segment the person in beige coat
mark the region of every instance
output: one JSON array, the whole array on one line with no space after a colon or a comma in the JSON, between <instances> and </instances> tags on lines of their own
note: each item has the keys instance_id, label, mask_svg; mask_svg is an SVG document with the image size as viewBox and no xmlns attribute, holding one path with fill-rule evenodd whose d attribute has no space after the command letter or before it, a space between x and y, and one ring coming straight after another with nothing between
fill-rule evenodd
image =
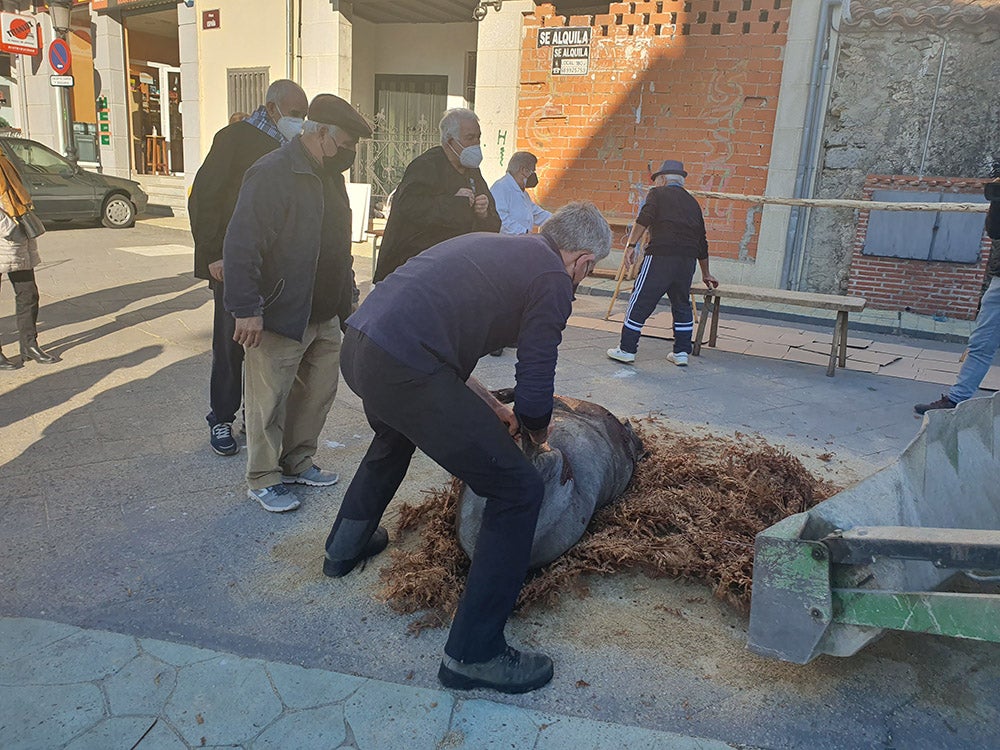
<instances>
[{"instance_id":1,"label":"person in beige coat","mask_svg":"<svg viewBox=\"0 0 1000 750\"><path fill-rule=\"evenodd\" d=\"M39 294L33 269L39 264L36 240L27 236L16 219L32 209L30 195L24 187L19 175L9 160L0 153L0 279L5 273L14 287L16 319L19 336L21 363L16 363L6 358L0 347L0 370L14 370L29 360L44 364L56 362L57 358L46 352L38 345L36 324L39 306Z\"/></svg>"}]
</instances>

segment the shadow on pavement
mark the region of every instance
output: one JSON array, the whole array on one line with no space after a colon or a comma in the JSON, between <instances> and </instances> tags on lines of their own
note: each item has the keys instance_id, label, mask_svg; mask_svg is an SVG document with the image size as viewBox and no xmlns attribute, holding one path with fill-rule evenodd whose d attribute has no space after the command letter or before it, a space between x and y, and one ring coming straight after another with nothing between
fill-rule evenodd
<instances>
[{"instance_id":1,"label":"shadow on pavement","mask_svg":"<svg viewBox=\"0 0 1000 750\"><path fill-rule=\"evenodd\" d=\"M93 292L41 305L39 313L39 340L47 351L57 355L82 344L97 340L112 333L161 317L175 311L196 309L209 300L209 293L203 281L186 274L147 280ZM90 330L74 333L54 340L45 335L45 329L78 324L106 316L114 316L114 319ZM0 319L0 341L17 341L17 330L14 315ZM116 313L128 306L145 299L184 291L182 295L118 315Z\"/></svg>"},{"instance_id":2,"label":"shadow on pavement","mask_svg":"<svg viewBox=\"0 0 1000 750\"><path fill-rule=\"evenodd\" d=\"M45 411L65 401L72 395L83 392L111 373L122 369L134 367L155 357L162 353L163 347L155 344L124 355L82 364L74 367L54 369L17 387L3 396L3 408L0 412L0 428Z\"/></svg>"}]
</instances>

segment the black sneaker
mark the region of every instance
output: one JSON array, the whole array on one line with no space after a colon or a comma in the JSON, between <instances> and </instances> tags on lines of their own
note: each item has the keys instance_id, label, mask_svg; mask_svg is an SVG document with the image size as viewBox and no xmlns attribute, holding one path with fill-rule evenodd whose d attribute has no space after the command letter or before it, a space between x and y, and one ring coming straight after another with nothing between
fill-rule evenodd
<instances>
[{"instance_id":1,"label":"black sneaker","mask_svg":"<svg viewBox=\"0 0 1000 750\"><path fill-rule=\"evenodd\" d=\"M448 688L466 690L477 688L486 688L513 694L529 692L547 684L553 678L553 662L548 656L538 653L522 652L508 646L504 652L488 661L477 663L464 663L452 658L445 654L440 665L438 676L441 683Z\"/></svg>"},{"instance_id":2,"label":"black sneaker","mask_svg":"<svg viewBox=\"0 0 1000 750\"><path fill-rule=\"evenodd\" d=\"M383 527L378 526L362 550L356 557L346 560L332 560L328 557L324 557L323 571L326 576L339 578L348 574L360 563L379 554L388 546L388 533Z\"/></svg>"},{"instance_id":3,"label":"black sneaker","mask_svg":"<svg viewBox=\"0 0 1000 750\"><path fill-rule=\"evenodd\" d=\"M224 456L236 455L239 451L239 445L233 436L232 431L232 425L229 423L218 423L210 428L210 444L213 450L218 454Z\"/></svg>"},{"instance_id":4,"label":"black sneaker","mask_svg":"<svg viewBox=\"0 0 1000 750\"><path fill-rule=\"evenodd\" d=\"M931 410L948 409L952 409L957 406L956 402L952 401L946 394L942 394L941 398L933 402L925 404L918 404L914 406L915 414L922 415Z\"/></svg>"}]
</instances>

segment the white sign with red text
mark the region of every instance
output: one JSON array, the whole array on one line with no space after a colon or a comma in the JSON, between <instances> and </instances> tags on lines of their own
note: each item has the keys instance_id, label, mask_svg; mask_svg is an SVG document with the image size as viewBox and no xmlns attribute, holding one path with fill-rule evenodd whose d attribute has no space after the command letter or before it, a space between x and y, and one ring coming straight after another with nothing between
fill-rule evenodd
<instances>
[{"instance_id":1,"label":"white sign with red text","mask_svg":"<svg viewBox=\"0 0 1000 750\"><path fill-rule=\"evenodd\" d=\"M10 53L30 55L38 55L40 51L40 32L38 23L34 17L5 12L0 14L0 51Z\"/></svg>"}]
</instances>

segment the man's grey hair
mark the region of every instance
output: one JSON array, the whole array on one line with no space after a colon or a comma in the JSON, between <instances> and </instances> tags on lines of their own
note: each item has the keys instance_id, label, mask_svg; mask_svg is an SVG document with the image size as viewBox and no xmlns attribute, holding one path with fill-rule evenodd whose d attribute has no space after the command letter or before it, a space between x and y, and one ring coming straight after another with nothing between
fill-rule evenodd
<instances>
[{"instance_id":1,"label":"man's grey hair","mask_svg":"<svg viewBox=\"0 0 1000 750\"><path fill-rule=\"evenodd\" d=\"M528 168L534 170L537 164L537 157L533 154L529 152L516 152L511 158L507 167L507 173L512 174L523 168Z\"/></svg>"},{"instance_id":2,"label":"man's grey hair","mask_svg":"<svg viewBox=\"0 0 1000 750\"><path fill-rule=\"evenodd\" d=\"M683 175L675 174L667 174L663 175L666 185L677 185L684 186L685 182L685 178Z\"/></svg>"},{"instance_id":3,"label":"man's grey hair","mask_svg":"<svg viewBox=\"0 0 1000 750\"><path fill-rule=\"evenodd\" d=\"M450 137L458 141L460 136L461 123L468 120L474 120L478 122L478 117L472 110L465 108L454 108L446 111L443 116L439 124L441 143L444 144Z\"/></svg>"},{"instance_id":4,"label":"man's grey hair","mask_svg":"<svg viewBox=\"0 0 1000 750\"><path fill-rule=\"evenodd\" d=\"M601 260L609 254L612 242L612 232L608 223L593 203L581 201L566 204L542 225L541 231L554 242L559 250L566 252L582 251L594 254L596 260Z\"/></svg>"},{"instance_id":5,"label":"man's grey hair","mask_svg":"<svg viewBox=\"0 0 1000 750\"><path fill-rule=\"evenodd\" d=\"M287 79L279 79L270 84L265 95L265 104L276 103L289 95L294 95L300 93L305 96L303 89L298 84L291 80Z\"/></svg>"}]
</instances>

